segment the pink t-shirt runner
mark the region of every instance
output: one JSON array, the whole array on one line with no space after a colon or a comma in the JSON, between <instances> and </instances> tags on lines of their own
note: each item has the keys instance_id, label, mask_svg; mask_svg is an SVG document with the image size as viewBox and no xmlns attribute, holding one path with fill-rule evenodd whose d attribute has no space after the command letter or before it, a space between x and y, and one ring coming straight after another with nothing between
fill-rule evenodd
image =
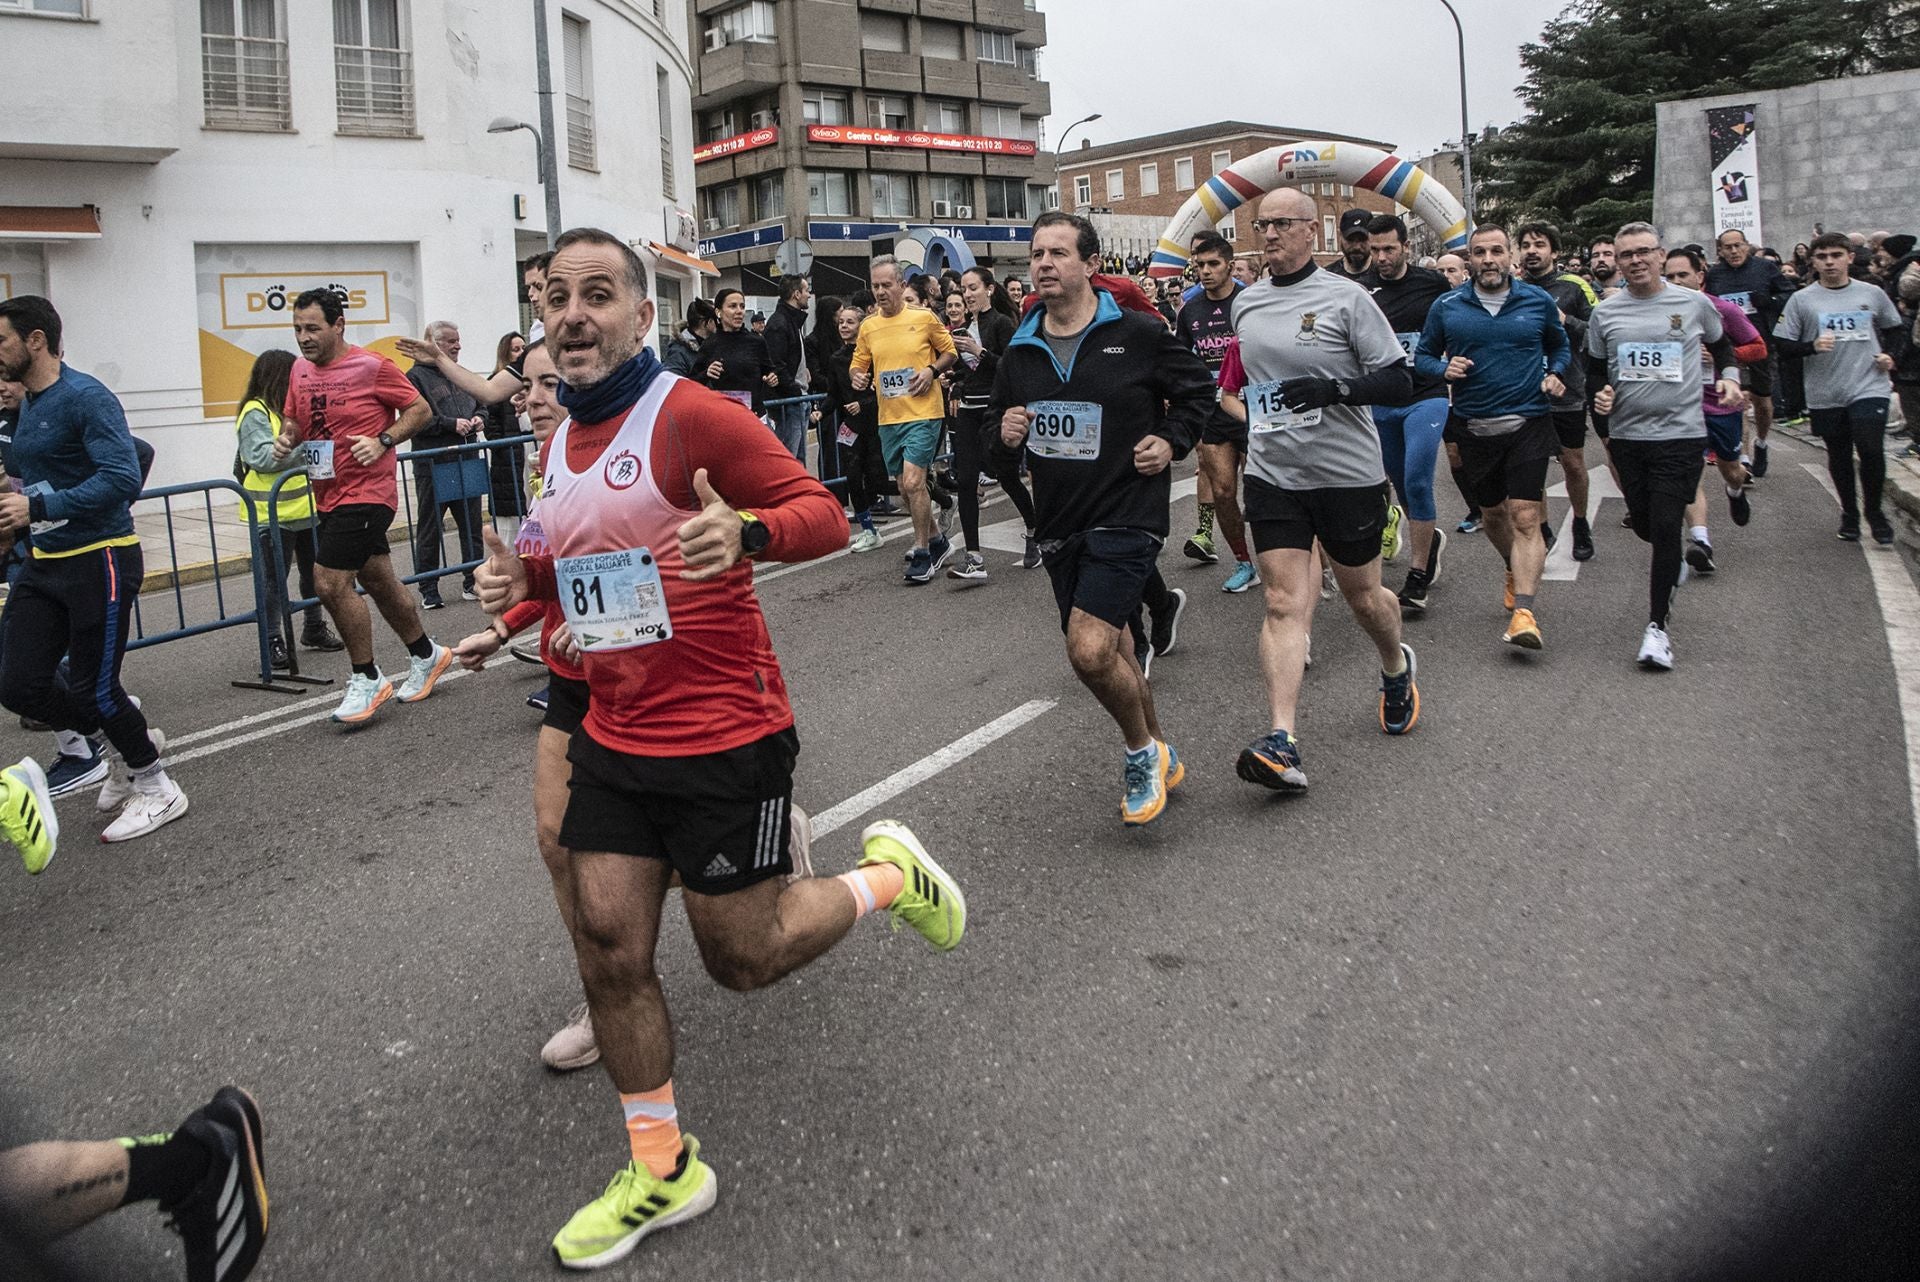
<instances>
[{"instance_id":1,"label":"pink t-shirt runner","mask_svg":"<svg viewBox=\"0 0 1920 1282\"><path fill-rule=\"evenodd\" d=\"M297 359L290 378L283 417L301 441L332 441L334 478L311 481L313 494L322 512L347 504L375 504L398 509L397 461L393 451L384 452L370 467L359 464L352 456L350 436L376 437L393 426L396 413L420 398L420 392L388 358L349 344L340 357L321 367L304 358Z\"/></svg>"}]
</instances>

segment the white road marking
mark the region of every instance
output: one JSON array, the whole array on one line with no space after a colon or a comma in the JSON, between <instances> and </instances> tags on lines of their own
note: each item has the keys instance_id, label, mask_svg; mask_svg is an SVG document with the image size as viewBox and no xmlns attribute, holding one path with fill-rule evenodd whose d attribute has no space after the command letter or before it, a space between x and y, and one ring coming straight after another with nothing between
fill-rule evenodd
<instances>
[{"instance_id":1,"label":"white road marking","mask_svg":"<svg viewBox=\"0 0 1920 1282\"><path fill-rule=\"evenodd\" d=\"M1041 699L1028 702L928 755L813 817L813 836L817 841L884 803L942 772L1057 706L1057 700Z\"/></svg>"},{"instance_id":2,"label":"white road marking","mask_svg":"<svg viewBox=\"0 0 1920 1282\"><path fill-rule=\"evenodd\" d=\"M1570 508L1558 530L1555 548L1548 554L1542 574L1542 580L1568 582L1577 580L1582 563L1573 560L1571 531L1573 514ZM1623 499L1623 495L1614 482L1605 464L1588 470L1590 528L1599 529L1602 525L1603 500L1608 499ZM1548 498L1568 498L1565 480L1547 489Z\"/></svg>"},{"instance_id":3,"label":"white road marking","mask_svg":"<svg viewBox=\"0 0 1920 1282\"><path fill-rule=\"evenodd\" d=\"M1910 801L1917 840L1920 843L1920 594L1897 549L1880 547L1863 540L1861 544L1885 626L1902 718L1909 780ZM1823 464L1804 463L1800 465L1812 476L1839 506L1839 497Z\"/></svg>"}]
</instances>

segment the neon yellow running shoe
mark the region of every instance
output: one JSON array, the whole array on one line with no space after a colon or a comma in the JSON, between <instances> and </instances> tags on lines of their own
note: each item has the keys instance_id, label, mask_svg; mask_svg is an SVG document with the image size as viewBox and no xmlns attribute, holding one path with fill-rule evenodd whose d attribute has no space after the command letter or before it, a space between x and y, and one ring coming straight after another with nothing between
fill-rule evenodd
<instances>
[{"instance_id":1,"label":"neon yellow running shoe","mask_svg":"<svg viewBox=\"0 0 1920 1282\"><path fill-rule=\"evenodd\" d=\"M1381 553L1383 561L1392 561L1399 555L1404 545L1404 534L1403 509L1397 504L1389 503L1387 521L1382 533L1382 546Z\"/></svg>"},{"instance_id":2,"label":"neon yellow running shoe","mask_svg":"<svg viewBox=\"0 0 1920 1282\"><path fill-rule=\"evenodd\" d=\"M603 1194L577 1212L553 1240L552 1248L558 1264L570 1269L585 1270L603 1267L625 1258L650 1233L685 1222L712 1208L717 1200L717 1181L712 1169L698 1158L699 1142L690 1135L683 1135L680 1163L672 1175L664 1179L655 1176L643 1165L631 1162L610 1181Z\"/></svg>"},{"instance_id":3,"label":"neon yellow running shoe","mask_svg":"<svg viewBox=\"0 0 1920 1282\"><path fill-rule=\"evenodd\" d=\"M0 771L0 829L19 851L28 874L38 874L50 863L57 849L58 824L44 771L33 758L25 759Z\"/></svg>"},{"instance_id":4,"label":"neon yellow running shoe","mask_svg":"<svg viewBox=\"0 0 1920 1282\"><path fill-rule=\"evenodd\" d=\"M928 853L906 825L885 819L868 825L862 832L863 854L859 867L887 861L901 869L905 879L904 887L889 909L894 916L896 928L902 922L914 928L939 952L953 949L964 935L966 923L966 902L960 887Z\"/></svg>"}]
</instances>

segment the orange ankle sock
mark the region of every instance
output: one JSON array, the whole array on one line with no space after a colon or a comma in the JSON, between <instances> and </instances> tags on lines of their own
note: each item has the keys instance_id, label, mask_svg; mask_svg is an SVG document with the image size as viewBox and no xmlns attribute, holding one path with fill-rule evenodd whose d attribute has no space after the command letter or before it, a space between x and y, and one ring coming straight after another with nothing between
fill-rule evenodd
<instances>
[{"instance_id":1,"label":"orange ankle sock","mask_svg":"<svg viewBox=\"0 0 1920 1282\"><path fill-rule=\"evenodd\" d=\"M899 895L904 885L904 873L892 863L875 863L839 875L837 879L848 886L854 898L856 918L878 909L889 907Z\"/></svg>"},{"instance_id":2,"label":"orange ankle sock","mask_svg":"<svg viewBox=\"0 0 1920 1282\"><path fill-rule=\"evenodd\" d=\"M671 1175L678 1163L681 1147L681 1137L673 1095L673 1087L670 1081L653 1091L620 1095L633 1161L644 1166L657 1178L665 1178Z\"/></svg>"}]
</instances>

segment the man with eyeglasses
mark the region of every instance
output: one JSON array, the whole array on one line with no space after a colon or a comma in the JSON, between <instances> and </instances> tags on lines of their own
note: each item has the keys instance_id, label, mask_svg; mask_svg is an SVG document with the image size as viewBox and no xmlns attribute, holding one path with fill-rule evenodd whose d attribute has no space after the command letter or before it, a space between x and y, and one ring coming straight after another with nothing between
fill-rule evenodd
<instances>
[{"instance_id":1,"label":"man with eyeglasses","mask_svg":"<svg viewBox=\"0 0 1920 1282\"><path fill-rule=\"evenodd\" d=\"M1595 411L1611 416L1609 445L1635 534L1652 546L1648 618L1636 659L1646 670L1671 670L1674 660L1668 625L1673 593L1680 580L1684 515L1698 488L1708 445L1699 384L1702 356L1709 353L1718 376L1713 393L1719 402L1737 402L1741 394L1736 357L1719 314L1708 297L1669 283L1661 277L1666 258L1658 231L1648 223L1632 221L1615 233L1615 250L1627 288L1596 307L1588 327L1589 381L1601 389L1595 394Z\"/></svg>"},{"instance_id":2,"label":"man with eyeglasses","mask_svg":"<svg viewBox=\"0 0 1920 1282\"><path fill-rule=\"evenodd\" d=\"M1757 253L1740 230L1723 231L1714 242L1719 261L1707 269L1706 291L1740 307L1771 347L1773 333L1787 300L1795 293L1794 286L1771 260ZM1771 357L1744 366L1747 390L1751 395L1754 434L1750 469L1753 479L1764 478L1768 470L1768 438L1774 421Z\"/></svg>"},{"instance_id":3,"label":"man with eyeglasses","mask_svg":"<svg viewBox=\"0 0 1920 1282\"><path fill-rule=\"evenodd\" d=\"M1560 449L1550 414L1551 399L1565 394L1562 375L1573 354L1555 299L1542 288L1513 277L1510 242L1503 227L1488 225L1475 229L1468 242L1471 283L1440 298L1431 309L1414 360L1419 371L1453 384L1452 427L1473 501L1481 508L1486 533L1506 564L1505 608L1511 612L1502 640L1516 648L1537 651L1544 645L1533 607L1547 553L1542 534L1547 468Z\"/></svg>"},{"instance_id":4,"label":"man with eyeglasses","mask_svg":"<svg viewBox=\"0 0 1920 1282\"><path fill-rule=\"evenodd\" d=\"M1299 693L1307 660L1308 629L1320 586L1313 568L1313 546L1318 540L1353 614L1375 645L1381 664L1379 722L1384 733L1401 736L1415 728L1420 710L1415 653L1402 639L1400 601L1381 583L1381 537L1387 523L1388 491L1378 432L1367 406L1404 404L1413 391L1412 366L1386 318L1361 285L1316 267L1312 254L1316 213L1313 201L1298 189L1282 188L1263 197L1253 227L1263 238L1270 275L1238 296L1233 317L1242 376L1222 382L1222 406L1248 423L1249 451L1243 503L1266 603L1258 650L1270 706L1270 730L1241 752L1236 768L1241 779L1281 792L1302 793L1307 787L1296 731Z\"/></svg>"}]
</instances>

